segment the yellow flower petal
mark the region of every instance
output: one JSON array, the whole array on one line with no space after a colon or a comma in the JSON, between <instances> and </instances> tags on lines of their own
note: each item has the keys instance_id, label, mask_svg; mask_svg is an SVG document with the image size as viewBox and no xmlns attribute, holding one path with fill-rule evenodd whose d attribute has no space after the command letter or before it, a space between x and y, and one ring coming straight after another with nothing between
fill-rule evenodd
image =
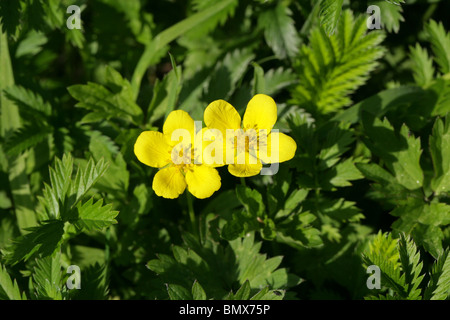
<instances>
[{"instance_id":1,"label":"yellow flower petal","mask_svg":"<svg viewBox=\"0 0 450 320\"><path fill-rule=\"evenodd\" d=\"M171 149L169 144L166 138L162 133L155 131L145 131L140 134L135 143L134 148L134 152L139 161L149 166L159 168L164 166L171 162Z\"/></svg>"},{"instance_id":2,"label":"yellow flower petal","mask_svg":"<svg viewBox=\"0 0 450 320\"><path fill-rule=\"evenodd\" d=\"M222 133L224 138L226 135L226 129L239 129L241 124L241 118L239 114L233 106L227 102L223 100L216 100L208 105L204 113L204 122L208 128L212 128L219 129Z\"/></svg>"},{"instance_id":3,"label":"yellow flower petal","mask_svg":"<svg viewBox=\"0 0 450 320\"><path fill-rule=\"evenodd\" d=\"M162 197L172 199L176 198L183 193L186 187L186 183L185 178L178 167L174 166L170 166L170 167L159 170L155 175L153 181L152 187L156 194Z\"/></svg>"},{"instance_id":4,"label":"yellow flower petal","mask_svg":"<svg viewBox=\"0 0 450 320\"><path fill-rule=\"evenodd\" d=\"M270 132L277 120L277 107L275 101L269 96L262 94L257 94L250 100L247 106L243 119L243 125L245 129L253 128L254 130L266 129Z\"/></svg>"},{"instance_id":5,"label":"yellow flower petal","mask_svg":"<svg viewBox=\"0 0 450 320\"><path fill-rule=\"evenodd\" d=\"M214 192L220 189L221 183L221 179L219 174L216 169L209 166L203 165L194 165L186 174L186 182L188 187L188 191L192 194L197 198L202 199L210 197Z\"/></svg>"},{"instance_id":6,"label":"yellow flower petal","mask_svg":"<svg viewBox=\"0 0 450 320\"><path fill-rule=\"evenodd\" d=\"M169 137L169 140L172 140L172 134L178 129L183 129L188 131L190 136L191 142L186 141L182 141L187 143L185 144L193 143L194 136L195 130L195 125L194 121L190 115L186 111L180 110L177 110L170 112L163 126L163 133ZM177 134L173 142L175 143L180 141Z\"/></svg>"},{"instance_id":7,"label":"yellow flower petal","mask_svg":"<svg viewBox=\"0 0 450 320\"><path fill-rule=\"evenodd\" d=\"M239 177L248 177L253 176L259 174L262 168L262 164L260 160L254 157L247 152L238 155L235 159L235 164L228 164L228 171L233 175ZM244 160L245 157L245 162Z\"/></svg>"},{"instance_id":8,"label":"yellow flower petal","mask_svg":"<svg viewBox=\"0 0 450 320\"><path fill-rule=\"evenodd\" d=\"M196 140L194 146L194 156L196 160L195 164L204 164L215 167L219 167L225 165L225 155L224 142L222 134L220 130L216 129L203 128L202 130L198 132L196 136Z\"/></svg>"},{"instance_id":9,"label":"yellow flower petal","mask_svg":"<svg viewBox=\"0 0 450 320\"><path fill-rule=\"evenodd\" d=\"M294 157L297 147L296 142L289 136L283 133L277 132L271 132L267 137L267 147L263 146L260 146L258 156L263 162L268 164L273 163L279 163L290 160Z\"/></svg>"}]
</instances>

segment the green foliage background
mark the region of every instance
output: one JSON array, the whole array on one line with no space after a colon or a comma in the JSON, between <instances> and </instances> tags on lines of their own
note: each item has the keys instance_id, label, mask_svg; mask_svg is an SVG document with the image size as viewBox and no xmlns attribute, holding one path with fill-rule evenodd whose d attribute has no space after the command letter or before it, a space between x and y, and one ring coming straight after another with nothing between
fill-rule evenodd
<instances>
[{"instance_id":1,"label":"green foliage background","mask_svg":"<svg viewBox=\"0 0 450 320\"><path fill-rule=\"evenodd\" d=\"M448 1L430 0L390 1L186 0L0 0L0 143L0 299L448 299L450 286L450 117L450 34ZM141 164L132 151L139 132L160 129L169 112L178 108L189 112L195 120L201 120L205 107L215 99L226 99L242 114L248 101L256 92L271 95L277 103L279 113L277 127L294 138L298 146L296 156L272 176L255 176L243 182L219 168L223 187L209 199L192 201L196 221L189 220L189 199L166 200L155 195L150 185L156 170ZM78 5L81 9L82 30L67 28L68 5ZM381 289L368 289L366 267L377 264L381 272ZM81 290L67 288L69 265L81 267ZM369 5L380 7L381 30L368 30Z\"/></svg>"}]
</instances>

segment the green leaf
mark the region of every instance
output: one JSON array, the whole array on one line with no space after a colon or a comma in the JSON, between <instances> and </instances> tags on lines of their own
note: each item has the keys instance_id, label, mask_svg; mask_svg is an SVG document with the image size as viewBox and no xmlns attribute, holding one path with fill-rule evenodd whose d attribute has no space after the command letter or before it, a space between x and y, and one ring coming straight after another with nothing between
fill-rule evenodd
<instances>
[{"instance_id":1,"label":"green leaf","mask_svg":"<svg viewBox=\"0 0 450 320\"><path fill-rule=\"evenodd\" d=\"M133 74L131 83L133 88L134 96L136 98L138 94L142 79L147 71L148 67L156 63L157 62L155 58L159 55L161 50L165 48L168 44L177 38L195 28L201 28L204 24L208 24L212 20L216 20L218 15L223 12L229 12L230 8L234 7L238 1L235 0L223 0L225 1L216 2L210 7L195 14L159 33L146 47L141 57L140 58Z\"/></svg>"},{"instance_id":2,"label":"green leaf","mask_svg":"<svg viewBox=\"0 0 450 320\"><path fill-rule=\"evenodd\" d=\"M419 286L423 279L424 275L421 275L422 268L423 264L420 260L420 254L415 244L412 239L406 237L402 234L399 241L398 248L399 253L400 261L405 278L405 282L407 297L409 299L415 300L420 298L421 292Z\"/></svg>"},{"instance_id":3,"label":"green leaf","mask_svg":"<svg viewBox=\"0 0 450 320\"><path fill-rule=\"evenodd\" d=\"M327 34L329 35L333 34L338 23L340 16L342 10L343 0L324 0L320 2L320 14L319 12L320 19L320 23L324 29Z\"/></svg>"},{"instance_id":4,"label":"green leaf","mask_svg":"<svg viewBox=\"0 0 450 320\"><path fill-rule=\"evenodd\" d=\"M440 116L445 117L450 111L450 80L445 80L441 78L435 80L428 88L431 96L435 97L432 101L431 98L429 103L428 100L422 102L431 104L432 109L431 110L431 116Z\"/></svg>"},{"instance_id":5,"label":"green leaf","mask_svg":"<svg viewBox=\"0 0 450 320\"><path fill-rule=\"evenodd\" d=\"M283 300L283 299L285 295L285 291L283 290L269 290L269 287L267 286L250 298L250 300Z\"/></svg>"},{"instance_id":6,"label":"green leaf","mask_svg":"<svg viewBox=\"0 0 450 320\"><path fill-rule=\"evenodd\" d=\"M47 102L38 94L32 91L21 86L14 85L10 87L5 90L6 97L17 105L21 114L24 119L24 115L27 116L34 117L45 123L48 122L48 117L51 116L52 106Z\"/></svg>"},{"instance_id":7,"label":"green leaf","mask_svg":"<svg viewBox=\"0 0 450 320\"><path fill-rule=\"evenodd\" d=\"M75 195L72 206L76 204L102 176L105 172L109 165L101 158L96 164L92 157L84 168L78 168L76 175L71 187L70 193Z\"/></svg>"},{"instance_id":8,"label":"green leaf","mask_svg":"<svg viewBox=\"0 0 450 320\"><path fill-rule=\"evenodd\" d=\"M11 191L15 205L15 211L20 231L24 233L25 229L36 225L36 221L33 200L31 196L30 186L26 172L26 164L24 154L17 157L12 157L8 159L8 173ZM0 123L0 136L6 137L21 126L21 121L17 105L5 97L4 89L11 88L14 84L14 79L10 56L8 46L8 40L5 33L0 33L0 108L1 112Z\"/></svg>"},{"instance_id":9,"label":"green leaf","mask_svg":"<svg viewBox=\"0 0 450 320\"><path fill-rule=\"evenodd\" d=\"M246 186L238 185L236 189L237 198L246 209L249 214L253 217L262 216L264 212L265 208L262 198L262 196L256 189L252 189Z\"/></svg>"},{"instance_id":10,"label":"green leaf","mask_svg":"<svg viewBox=\"0 0 450 320\"><path fill-rule=\"evenodd\" d=\"M0 24L1 28L0 29L0 33L8 33L14 35L16 31L20 24L20 19L22 3L19 1L0 1L0 18L1 16Z\"/></svg>"},{"instance_id":11,"label":"green leaf","mask_svg":"<svg viewBox=\"0 0 450 320\"><path fill-rule=\"evenodd\" d=\"M231 291L227 299L228 300L248 300L250 296L251 290L250 283L248 280L244 282L244 283L238 290L234 295Z\"/></svg>"},{"instance_id":12,"label":"green leaf","mask_svg":"<svg viewBox=\"0 0 450 320\"><path fill-rule=\"evenodd\" d=\"M386 118L382 121L376 118L368 117L363 119L364 131L371 140L365 142L371 151L382 159L391 173L395 176L399 184L410 190L415 190L421 187L423 183L423 173L420 165L421 149L420 139L412 136L406 126L402 125L400 133L396 133Z\"/></svg>"},{"instance_id":13,"label":"green leaf","mask_svg":"<svg viewBox=\"0 0 450 320\"><path fill-rule=\"evenodd\" d=\"M426 204L419 200L410 200L407 205L396 207L390 214L399 218L392 226L393 229L407 234L412 234L416 242L424 246L426 250L436 257L442 253L442 244L443 236L442 231L437 227L450 224L450 206L444 203L434 203Z\"/></svg>"},{"instance_id":14,"label":"green leaf","mask_svg":"<svg viewBox=\"0 0 450 320\"><path fill-rule=\"evenodd\" d=\"M363 114L370 114L376 117L380 118L385 115L388 111L393 110L398 107L403 105L403 103L410 103L423 98L425 92L416 86L401 86L391 89L384 90L366 99L355 104L351 107L336 115L333 120L341 122L347 122L353 124L361 120Z\"/></svg>"},{"instance_id":15,"label":"green leaf","mask_svg":"<svg viewBox=\"0 0 450 320\"><path fill-rule=\"evenodd\" d=\"M250 49L245 48L243 49L237 49L227 53L221 62L217 63L212 76L211 77L203 100L208 101L212 101L218 99L228 99L234 92L239 82L247 70L250 63L254 58L254 55Z\"/></svg>"},{"instance_id":16,"label":"green leaf","mask_svg":"<svg viewBox=\"0 0 450 320\"><path fill-rule=\"evenodd\" d=\"M192 300L192 297L190 293L187 289L182 286L175 284L171 284L167 285L167 290L170 300Z\"/></svg>"},{"instance_id":17,"label":"green leaf","mask_svg":"<svg viewBox=\"0 0 450 320\"><path fill-rule=\"evenodd\" d=\"M5 151L9 157L15 157L23 153L29 149L34 147L41 142L47 138L54 130L50 127L37 127L34 125L29 125L21 128L13 132L11 136L7 139Z\"/></svg>"},{"instance_id":18,"label":"green leaf","mask_svg":"<svg viewBox=\"0 0 450 320\"><path fill-rule=\"evenodd\" d=\"M6 263L13 265L23 260L25 261L29 260L32 256L39 255L41 258L52 255L58 248L61 242L64 231L64 222L57 220L50 220L42 223L38 226L27 229L28 233L25 234L13 240L12 245L8 246L5 250L4 258Z\"/></svg>"},{"instance_id":19,"label":"green leaf","mask_svg":"<svg viewBox=\"0 0 450 320\"><path fill-rule=\"evenodd\" d=\"M194 283L192 287L192 296L194 300L206 300L207 297L205 292L203 288L201 286L198 281L194 281Z\"/></svg>"},{"instance_id":20,"label":"green leaf","mask_svg":"<svg viewBox=\"0 0 450 320\"><path fill-rule=\"evenodd\" d=\"M253 87L252 91L252 95L261 94L266 94L266 88L265 84L264 71L262 67L253 61L252 64L254 68Z\"/></svg>"},{"instance_id":21,"label":"green leaf","mask_svg":"<svg viewBox=\"0 0 450 320\"><path fill-rule=\"evenodd\" d=\"M70 295L71 299L78 300L106 300L108 297L109 288L108 290L108 281L107 268L105 264L97 262L93 264L83 268L82 269L81 290L71 290Z\"/></svg>"},{"instance_id":22,"label":"green leaf","mask_svg":"<svg viewBox=\"0 0 450 320\"><path fill-rule=\"evenodd\" d=\"M442 253L434 263L432 269L429 282L424 294L424 299L429 300L446 300L450 294L450 259L449 250L447 249Z\"/></svg>"},{"instance_id":23,"label":"green leaf","mask_svg":"<svg viewBox=\"0 0 450 320\"><path fill-rule=\"evenodd\" d=\"M379 267L381 272L381 284L390 288L398 295L403 298L406 298L406 294L404 288L404 277L401 276L401 269L399 261L399 254L397 248L397 240L392 238L391 234L382 234L381 230L369 244L369 248L363 253L363 257L366 266L375 265Z\"/></svg>"},{"instance_id":24,"label":"green leaf","mask_svg":"<svg viewBox=\"0 0 450 320\"><path fill-rule=\"evenodd\" d=\"M266 42L271 48L279 59L284 59L287 57L292 58L296 56L299 49L300 39L296 30L294 21L291 16L292 12L286 4L280 1L275 7L262 12L258 18L258 23L261 28L263 28Z\"/></svg>"},{"instance_id":25,"label":"green leaf","mask_svg":"<svg viewBox=\"0 0 450 320\"><path fill-rule=\"evenodd\" d=\"M329 182L332 185L336 187L344 187L352 185L350 181L362 179L363 175L360 172L355 165L355 159L349 158L340 162L325 174L325 180Z\"/></svg>"},{"instance_id":26,"label":"green leaf","mask_svg":"<svg viewBox=\"0 0 450 320\"><path fill-rule=\"evenodd\" d=\"M413 73L414 79L417 84L421 86L426 86L431 83L434 77L435 70L434 69L432 60L429 56L427 50L423 48L417 43L415 47L410 46L410 57L413 63Z\"/></svg>"},{"instance_id":27,"label":"green leaf","mask_svg":"<svg viewBox=\"0 0 450 320\"><path fill-rule=\"evenodd\" d=\"M91 230L97 230L102 229L116 223L115 217L118 215L118 211L112 211L112 205L110 204L103 206L103 198L94 203L92 198L86 202L77 206L78 213L76 219L70 217L68 221L72 223L77 228L90 231Z\"/></svg>"},{"instance_id":28,"label":"green leaf","mask_svg":"<svg viewBox=\"0 0 450 320\"><path fill-rule=\"evenodd\" d=\"M90 137L89 146L92 156L95 161L101 161L101 159L108 163L108 170L104 172L96 184L101 189L110 192L120 192L128 189L130 173L127 168L127 164L124 159L123 155L120 151L118 145L109 137L98 131L92 131L89 134Z\"/></svg>"},{"instance_id":29,"label":"green leaf","mask_svg":"<svg viewBox=\"0 0 450 320\"><path fill-rule=\"evenodd\" d=\"M79 101L76 106L101 114L105 119L116 118L124 119L136 123L140 123L142 119L142 111L139 106L134 103L130 94L130 88L123 84L124 79L117 79L119 73L111 73L113 69L109 69L110 77L115 83L110 83L110 88L109 89L97 83L89 82L85 85L75 85L68 87L68 91L73 98ZM122 86L118 86L119 82Z\"/></svg>"},{"instance_id":30,"label":"green leaf","mask_svg":"<svg viewBox=\"0 0 450 320\"><path fill-rule=\"evenodd\" d=\"M158 253L158 259L152 260L147 263L147 267L158 274L162 281L170 284L168 288L170 298L179 297L186 299L192 299L191 294L198 297L204 297L203 293L194 294L199 288L194 289L192 283L196 282L200 283L206 296L212 299L223 299L230 295L230 288L237 286L243 287L239 294L247 297L249 288L251 293L258 291L262 288L268 286L273 289L288 288L297 285L301 280L297 277L288 273L286 269L280 267L282 257L267 258L265 254L260 254L261 243L254 243L254 236L251 232L244 237L228 242L224 246L215 241L211 241L208 237L202 242L190 234L182 235L186 246L173 248L173 257ZM248 283L249 287L243 284Z\"/></svg>"},{"instance_id":31,"label":"green leaf","mask_svg":"<svg viewBox=\"0 0 450 320\"><path fill-rule=\"evenodd\" d=\"M8 273L6 267L1 264L0 265L0 300L26 300L26 297L24 293L22 294L20 293L20 289L17 284L16 280L13 281Z\"/></svg>"},{"instance_id":32,"label":"green leaf","mask_svg":"<svg viewBox=\"0 0 450 320\"><path fill-rule=\"evenodd\" d=\"M434 175L431 181L431 186L434 191L438 195L444 192L450 192L450 119L446 116L445 122L441 119L436 119L433 129L432 134L429 139L429 144L434 170Z\"/></svg>"},{"instance_id":33,"label":"green leaf","mask_svg":"<svg viewBox=\"0 0 450 320\"><path fill-rule=\"evenodd\" d=\"M36 291L36 299L53 300L62 300L62 291L61 293L62 283L61 256L59 252L55 253L55 254L36 260L36 267L34 268L33 277L34 286Z\"/></svg>"},{"instance_id":34,"label":"green leaf","mask_svg":"<svg viewBox=\"0 0 450 320\"><path fill-rule=\"evenodd\" d=\"M64 154L61 160L56 157L53 167L49 167L49 173L52 190L54 190L55 194L60 201L64 204L65 197L68 193L71 182L73 167L73 159L71 155Z\"/></svg>"},{"instance_id":35,"label":"green leaf","mask_svg":"<svg viewBox=\"0 0 450 320\"><path fill-rule=\"evenodd\" d=\"M267 71L264 75L265 89L265 94L273 96L274 95L285 88L290 86L296 82L297 78L295 74L293 73L291 69L285 69L282 67L275 69L271 69Z\"/></svg>"},{"instance_id":36,"label":"green leaf","mask_svg":"<svg viewBox=\"0 0 450 320\"><path fill-rule=\"evenodd\" d=\"M432 50L435 56L435 60L439 66L439 69L442 74L450 73L450 33L446 32L442 23L440 21L439 23L433 20L429 20L431 21L425 26L425 31L427 32L429 39L428 39L431 44Z\"/></svg>"},{"instance_id":37,"label":"green leaf","mask_svg":"<svg viewBox=\"0 0 450 320\"><path fill-rule=\"evenodd\" d=\"M292 98L291 103L296 104L310 112L319 113L330 113L352 104L350 96L355 90L366 82L370 73L378 64L377 60L383 56L384 50L380 45L386 35L379 31L373 31L367 34L366 21L363 16L355 18L350 10L344 10L340 19L336 32L329 37L321 26L312 29L309 38L309 45L303 45L300 50L299 56L296 62L296 70L299 76L299 83L292 91Z\"/></svg>"},{"instance_id":38,"label":"green leaf","mask_svg":"<svg viewBox=\"0 0 450 320\"><path fill-rule=\"evenodd\" d=\"M400 25L404 20L402 13L402 8L398 1L377 0L379 1L369 1L368 5L375 5L380 8L381 22L382 27L386 29L389 32L399 33Z\"/></svg>"}]
</instances>

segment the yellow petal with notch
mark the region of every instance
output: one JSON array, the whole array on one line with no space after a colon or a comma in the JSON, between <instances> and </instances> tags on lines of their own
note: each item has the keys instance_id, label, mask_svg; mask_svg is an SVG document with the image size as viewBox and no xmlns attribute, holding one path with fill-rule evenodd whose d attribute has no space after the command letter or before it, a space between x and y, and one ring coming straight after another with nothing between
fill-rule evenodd
<instances>
[{"instance_id":1,"label":"yellow petal with notch","mask_svg":"<svg viewBox=\"0 0 450 320\"><path fill-rule=\"evenodd\" d=\"M245 111L243 119L243 123L244 129L249 129L251 128L257 130L266 129L270 132L277 120L277 107L275 101L269 96L262 94L257 94L250 100Z\"/></svg>"},{"instance_id":2,"label":"yellow petal with notch","mask_svg":"<svg viewBox=\"0 0 450 320\"><path fill-rule=\"evenodd\" d=\"M221 183L221 179L219 174L216 169L212 167L204 165L194 165L186 174L186 180L188 191L192 194L197 198L202 199L210 197L216 191L220 189Z\"/></svg>"},{"instance_id":3,"label":"yellow petal with notch","mask_svg":"<svg viewBox=\"0 0 450 320\"><path fill-rule=\"evenodd\" d=\"M134 148L134 152L139 161L149 166L153 167L160 168L166 165L171 162L171 148L169 144L165 135L160 132L154 131L143 131L138 137L135 143Z\"/></svg>"},{"instance_id":4,"label":"yellow petal with notch","mask_svg":"<svg viewBox=\"0 0 450 320\"><path fill-rule=\"evenodd\" d=\"M186 188L186 183L185 178L178 167L172 166L159 170L155 175L153 181L152 187L156 194L162 197L172 199L176 198L183 193Z\"/></svg>"},{"instance_id":5,"label":"yellow petal with notch","mask_svg":"<svg viewBox=\"0 0 450 320\"><path fill-rule=\"evenodd\" d=\"M235 157L234 163L228 165L228 171L233 175L237 177L248 177L253 176L259 174L262 168L262 164L260 160L246 152L239 154Z\"/></svg>"},{"instance_id":6,"label":"yellow petal with notch","mask_svg":"<svg viewBox=\"0 0 450 320\"><path fill-rule=\"evenodd\" d=\"M180 110L177 110L170 112L163 126L163 133L174 143L180 142L179 134L177 134L172 138L172 134L177 130L186 130L189 134L190 141L182 140L186 144L193 143L194 136L195 130L195 125L194 121L190 115L186 111Z\"/></svg>"},{"instance_id":7,"label":"yellow petal with notch","mask_svg":"<svg viewBox=\"0 0 450 320\"><path fill-rule=\"evenodd\" d=\"M279 163L290 160L294 157L296 152L297 146L296 142L289 136L283 133L279 132L271 132L267 137L267 147L260 146L258 153L258 158L267 164L275 163Z\"/></svg>"},{"instance_id":8,"label":"yellow petal with notch","mask_svg":"<svg viewBox=\"0 0 450 320\"><path fill-rule=\"evenodd\" d=\"M208 105L204 113L204 122L208 128L219 129L222 133L224 138L226 135L226 129L239 129L241 124L241 118L238 112L232 105L227 102L223 100L216 100Z\"/></svg>"}]
</instances>

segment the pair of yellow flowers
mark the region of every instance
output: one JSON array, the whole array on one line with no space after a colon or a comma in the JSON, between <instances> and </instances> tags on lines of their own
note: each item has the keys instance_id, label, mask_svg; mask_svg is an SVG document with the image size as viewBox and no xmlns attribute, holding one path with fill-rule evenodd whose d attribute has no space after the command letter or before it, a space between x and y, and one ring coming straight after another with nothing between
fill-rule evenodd
<instances>
[{"instance_id":1,"label":"pair of yellow flowers","mask_svg":"<svg viewBox=\"0 0 450 320\"><path fill-rule=\"evenodd\" d=\"M277 119L277 107L275 101L269 96L262 94L257 94L249 101L241 125L241 118L235 107L223 100L217 100L209 104L204 112L204 118L205 128L199 128L187 112L180 110L172 111L168 116L163 126L163 132L151 131L143 131L137 139L134 148L135 154L139 161L151 167L160 168L154 177L152 187L156 194L163 197L172 199L176 198L185 191L186 187L191 194L200 199L208 198L216 191L220 189L221 179L216 167L228 165L228 171L233 175L239 177L247 177L259 174L263 168L263 164L270 164L283 162L293 158L297 148L295 141L290 137L273 129Z\"/></svg>"}]
</instances>

